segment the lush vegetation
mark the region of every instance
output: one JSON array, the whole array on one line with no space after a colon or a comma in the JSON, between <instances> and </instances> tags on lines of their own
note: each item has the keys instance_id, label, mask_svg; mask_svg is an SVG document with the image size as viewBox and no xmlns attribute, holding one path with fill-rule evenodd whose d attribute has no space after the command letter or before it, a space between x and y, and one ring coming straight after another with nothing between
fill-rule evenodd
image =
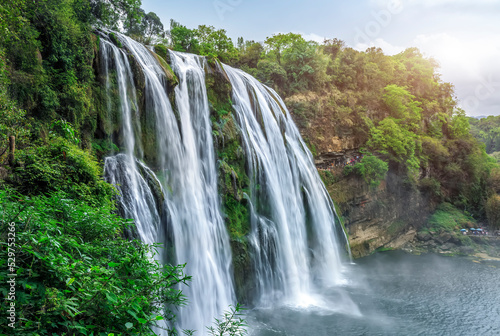
<instances>
[{"instance_id":1,"label":"lush vegetation","mask_svg":"<svg viewBox=\"0 0 500 336\"><path fill-rule=\"evenodd\" d=\"M460 229L471 227L475 227L476 223L474 219L469 215L464 214L463 212L456 208L452 205L448 203L441 203L437 208L435 212L429 219L429 224L428 229L433 230L437 232L446 231L450 231L458 233Z\"/></svg>"},{"instance_id":2,"label":"lush vegetation","mask_svg":"<svg viewBox=\"0 0 500 336\"><path fill-rule=\"evenodd\" d=\"M384 55L381 49L371 48L363 52L347 47L342 40L330 39L320 43L305 40L301 35L292 33L272 35L262 42L249 41L239 38L235 46L225 35L225 31L203 26L191 30L172 20L167 35L172 39L162 41L168 48L213 56L243 69L279 92L294 115L311 150L317 153L329 151L330 139L336 136L342 139L354 138L360 148L370 154L363 161L345 169L361 175L371 186L376 186L384 176L388 169L406 177L408 185L429 193L435 203L448 202L479 217L484 217L486 200L495 192L488 186L488 180L495 163L472 135L476 135L477 123L468 120L464 111L456 107L452 84L443 82L437 72L438 63L432 59L425 58L417 48L410 48L394 56ZM484 142L488 137L487 148L494 150L498 132L495 117L490 117L478 122L489 127L481 132ZM212 44L215 49L199 48L206 43Z\"/></svg>"},{"instance_id":3,"label":"lush vegetation","mask_svg":"<svg viewBox=\"0 0 500 336\"><path fill-rule=\"evenodd\" d=\"M191 278L183 273L183 266L161 265L153 257L164 247L146 245L139 241L127 241L125 233L134 222L118 217L114 199L116 190L103 180L102 163L97 159L118 147L108 140L116 127L106 127L106 100L98 74L99 38L93 32L94 27L123 28L126 33L144 43L150 43L165 36L162 23L156 14L142 11L139 0L110 1L96 0L46 0L34 1L14 0L0 5L0 225L1 229L0 264L1 292L5 304L0 319L0 335L153 335L157 329L165 329L172 335L181 333L174 329L176 306L186 304L181 288ZM241 306L230 308L208 331L211 335L240 335L245 333L245 324L241 317ZM15 329L9 326L7 307L15 302ZM8 279L15 279L15 298L8 299L11 294ZM8 149L11 136L15 138L15 154Z\"/></svg>"},{"instance_id":4,"label":"lush vegetation","mask_svg":"<svg viewBox=\"0 0 500 336\"><path fill-rule=\"evenodd\" d=\"M489 117L479 119L473 118L469 118L469 122L471 126L471 133L474 137L480 141L485 144L486 153L491 154L496 152L500 152L500 116L487 116Z\"/></svg>"},{"instance_id":5,"label":"lush vegetation","mask_svg":"<svg viewBox=\"0 0 500 336\"><path fill-rule=\"evenodd\" d=\"M8 252L15 251L15 268L7 268L8 250L4 246L1 250L0 273L2 279L14 279L17 287L15 304L16 312L16 328L9 328L5 315L1 320L3 334L14 335L81 335L136 334L153 335L151 328L162 320L173 320L172 312L163 310L163 304L183 304L182 292L175 286L190 279L182 273L182 266L161 265L150 260L149 255L155 255L154 249L136 241L128 241L122 238L122 233L130 223L113 214L111 208L90 206L83 202L72 199L64 192L56 192L48 196L38 196L27 198L8 189L0 191L2 227L2 241L7 242L8 223L15 223L15 248ZM2 292L7 297L7 288L2 284ZM15 277L7 275L14 272Z\"/></svg>"},{"instance_id":6,"label":"lush vegetation","mask_svg":"<svg viewBox=\"0 0 500 336\"><path fill-rule=\"evenodd\" d=\"M440 207L431 221L431 228L452 220L441 213L454 213L457 208L479 217L487 217L493 226L499 226L500 173L496 164L472 135L484 143L489 154L499 150L499 119L490 117L479 121L467 119L453 99L453 86L439 79L436 62L423 56L418 49L412 48L390 57L375 47L361 52L346 46L343 41L333 38L320 43L305 40L301 35L292 33L272 35L262 42L239 40L234 44L223 29L201 25L193 30L172 19L168 31L155 13L145 13L140 7L140 0L105 1L101 0L11 0L0 5L0 192L2 236L0 276L5 280L8 269L7 228L14 222L16 233L16 276L19 287L17 306L19 335L85 334L92 335L152 333L152 327L174 318L174 311L158 309L163 304L183 304L183 296L176 285L188 280L180 266L159 265L150 258L156 248L123 238L123 232L132 223L115 216L114 189L102 180L102 168L97 159L117 146L108 142L116 131L106 119L106 98L97 74L99 59L99 39L92 29L102 27L120 30L141 42L153 44L167 70L167 48L206 55L212 63L217 59L243 69L279 92L284 98L314 154L328 152L331 138L352 139L365 154L362 160L349 168L375 188L389 171L405 177L409 188L418 188L429 195L435 204L451 203ZM214 137L217 146L222 199L233 240L243 240L249 229L248 214L244 193L249 183L237 128L232 118L229 88L209 89ZM238 306L226 314L210 332L219 335L243 333ZM323 176L326 183L337 183L341 177L326 171ZM11 136L15 137L16 153L10 161L8 145ZM12 334L4 318L1 333ZM6 282L2 280L1 292L7 294ZM245 244L233 245L233 249L244 249ZM395 221L394 230L401 224Z\"/></svg>"}]
</instances>

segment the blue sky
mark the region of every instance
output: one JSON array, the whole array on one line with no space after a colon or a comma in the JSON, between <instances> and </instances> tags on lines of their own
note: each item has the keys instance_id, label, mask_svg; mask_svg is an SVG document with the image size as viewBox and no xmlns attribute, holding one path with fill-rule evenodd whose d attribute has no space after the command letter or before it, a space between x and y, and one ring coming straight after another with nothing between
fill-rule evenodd
<instances>
[{"instance_id":1,"label":"blue sky","mask_svg":"<svg viewBox=\"0 0 500 336\"><path fill-rule=\"evenodd\" d=\"M289 0L186 0L182 1L160 0L143 0L142 8L147 12L152 11L159 15L167 30L171 18L190 28L203 24L225 29L234 42L240 35L247 40L261 41L275 33L295 32L303 34L305 38L320 42L325 38L339 38L355 49L363 50L371 46L381 47L386 54L395 54L409 47L417 47L427 56L432 56L440 62L443 80L453 83L460 106L470 115L500 115L500 0L356 0L346 1L323 0L311 1Z\"/></svg>"}]
</instances>

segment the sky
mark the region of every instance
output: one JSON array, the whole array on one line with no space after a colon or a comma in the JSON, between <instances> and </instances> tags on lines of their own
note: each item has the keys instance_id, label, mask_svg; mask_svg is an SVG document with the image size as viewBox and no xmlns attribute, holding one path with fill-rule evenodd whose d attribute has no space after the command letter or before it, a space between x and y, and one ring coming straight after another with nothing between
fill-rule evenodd
<instances>
[{"instance_id":1,"label":"sky","mask_svg":"<svg viewBox=\"0 0 500 336\"><path fill-rule=\"evenodd\" d=\"M345 41L347 45L361 51L373 46L382 48L387 55L394 55L410 47L418 47L426 56L435 58L440 64L439 71L443 80L454 84L458 103L470 116L500 115L500 0L321 0L311 1L289 0L142 0L142 8L147 12L155 12L161 19L167 30L171 18L190 28L195 28L200 24L211 25L218 29L225 29L235 43L240 36L247 40L264 41L267 37L277 33L299 32L307 39L321 42L326 38L338 38Z\"/></svg>"}]
</instances>

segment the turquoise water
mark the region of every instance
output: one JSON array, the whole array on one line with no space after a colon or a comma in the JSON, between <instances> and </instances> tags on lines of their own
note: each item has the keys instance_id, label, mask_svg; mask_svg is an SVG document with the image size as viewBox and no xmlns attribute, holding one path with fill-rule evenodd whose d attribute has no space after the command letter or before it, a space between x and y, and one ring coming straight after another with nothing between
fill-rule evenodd
<instances>
[{"instance_id":1,"label":"turquoise water","mask_svg":"<svg viewBox=\"0 0 500 336\"><path fill-rule=\"evenodd\" d=\"M281 335L500 335L500 263L496 261L476 261L461 257L445 257L433 254L417 256L398 252L383 252L358 260L344 269L345 283L317 294L321 299L312 300L313 304L306 307L281 306L270 309L255 309L248 312L248 320L252 335L264 336Z\"/></svg>"}]
</instances>

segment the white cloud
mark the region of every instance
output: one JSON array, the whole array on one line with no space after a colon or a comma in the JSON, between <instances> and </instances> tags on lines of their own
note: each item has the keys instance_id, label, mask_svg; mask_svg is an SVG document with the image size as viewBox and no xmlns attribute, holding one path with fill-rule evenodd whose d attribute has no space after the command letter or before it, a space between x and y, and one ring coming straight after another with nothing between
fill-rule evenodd
<instances>
[{"instance_id":1,"label":"white cloud","mask_svg":"<svg viewBox=\"0 0 500 336\"><path fill-rule=\"evenodd\" d=\"M318 35L314 33L306 34L300 33L305 40L308 41L314 41L319 43L323 43L325 39L325 37Z\"/></svg>"},{"instance_id":2,"label":"white cloud","mask_svg":"<svg viewBox=\"0 0 500 336\"><path fill-rule=\"evenodd\" d=\"M377 38L375 39L369 43L357 43L353 48L359 51L364 51L367 49L371 47L376 47L381 48L384 52L385 54L390 55L394 55L399 53L405 50L406 49L405 47L393 45L390 43L381 38Z\"/></svg>"},{"instance_id":3,"label":"white cloud","mask_svg":"<svg viewBox=\"0 0 500 336\"><path fill-rule=\"evenodd\" d=\"M326 38L317 34L313 33L306 34L306 33L294 31L293 33L295 34L299 34L307 41L314 41L319 43L323 43ZM286 34L288 33L280 32L275 32L272 34L268 36L271 36L281 34Z\"/></svg>"},{"instance_id":4,"label":"white cloud","mask_svg":"<svg viewBox=\"0 0 500 336\"><path fill-rule=\"evenodd\" d=\"M500 41L487 34L479 37L473 35L469 36L457 35L446 33L438 33L434 34L419 34L405 46L395 45L382 38L377 38L367 43L357 43L354 48L363 51L370 47L381 47L385 54L392 55L399 53L408 47L418 47L426 56L435 58L440 64L439 71L442 75L442 79L455 85L459 106L465 109L468 114L477 115L500 114L499 104L500 98Z\"/></svg>"}]
</instances>

